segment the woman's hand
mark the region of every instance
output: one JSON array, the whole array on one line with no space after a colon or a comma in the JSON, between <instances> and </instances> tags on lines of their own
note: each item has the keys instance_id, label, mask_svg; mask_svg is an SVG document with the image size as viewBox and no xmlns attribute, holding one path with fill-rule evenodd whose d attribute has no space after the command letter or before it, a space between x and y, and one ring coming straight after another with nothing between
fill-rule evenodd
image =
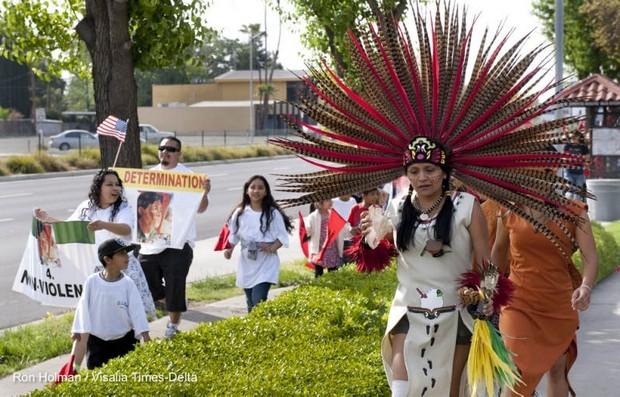
<instances>
[{"instance_id":1,"label":"woman's hand","mask_svg":"<svg viewBox=\"0 0 620 397\"><path fill-rule=\"evenodd\" d=\"M35 208L33 212L34 217L40 221L46 223L55 223L59 221L59 220L50 216L49 215L46 211L40 208Z\"/></svg>"},{"instance_id":2,"label":"woman's hand","mask_svg":"<svg viewBox=\"0 0 620 397\"><path fill-rule=\"evenodd\" d=\"M224 250L224 255L225 259L230 259L232 255L233 249L234 248L228 248Z\"/></svg>"},{"instance_id":3,"label":"woman's hand","mask_svg":"<svg viewBox=\"0 0 620 397\"><path fill-rule=\"evenodd\" d=\"M572 295L571 302L572 308L575 310L583 311L588 309L590 304L591 292L591 287L585 284L583 284L575 290Z\"/></svg>"},{"instance_id":4,"label":"woman's hand","mask_svg":"<svg viewBox=\"0 0 620 397\"><path fill-rule=\"evenodd\" d=\"M93 220L95 221L91 221L87 226L87 229L91 231L96 231L105 229L105 226L106 222L99 220Z\"/></svg>"},{"instance_id":5,"label":"woman's hand","mask_svg":"<svg viewBox=\"0 0 620 397\"><path fill-rule=\"evenodd\" d=\"M359 225L359 230L362 234L362 236L365 236L370 232L372 223L369 212L367 211L363 213L362 213ZM352 232L351 234L356 234ZM351 229L355 229L357 228L353 228Z\"/></svg>"},{"instance_id":6,"label":"woman's hand","mask_svg":"<svg viewBox=\"0 0 620 397\"><path fill-rule=\"evenodd\" d=\"M487 301L482 305L482 313L487 317L491 317L494 313L493 301L492 299Z\"/></svg>"},{"instance_id":7,"label":"woman's hand","mask_svg":"<svg viewBox=\"0 0 620 397\"><path fill-rule=\"evenodd\" d=\"M34 213L35 218L44 223L49 216L46 211L40 208L35 208L33 213Z\"/></svg>"},{"instance_id":8,"label":"woman's hand","mask_svg":"<svg viewBox=\"0 0 620 397\"><path fill-rule=\"evenodd\" d=\"M275 241L275 242L270 244L268 243L260 243L259 245L259 249L264 252L267 253L276 253L276 252L282 245L279 241Z\"/></svg>"},{"instance_id":9,"label":"woman's hand","mask_svg":"<svg viewBox=\"0 0 620 397\"><path fill-rule=\"evenodd\" d=\"M81 334L79 333L72 333L72 335L71 339L74 341L75 341L79 342L81 339Z\"/></svg>"}]
</instances>

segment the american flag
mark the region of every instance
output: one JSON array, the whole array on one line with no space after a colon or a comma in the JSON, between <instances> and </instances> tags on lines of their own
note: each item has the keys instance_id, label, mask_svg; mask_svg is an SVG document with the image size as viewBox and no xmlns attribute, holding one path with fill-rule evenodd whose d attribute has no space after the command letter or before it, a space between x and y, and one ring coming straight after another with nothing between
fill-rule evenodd
<instances>
[{"instance_id":1,"label":"american flag","mask_svg":"<svg viewBox=\"0 0 620 397\"><path fill-rule=\"evenodd\" d=\"M103 135L110 136L114 137L121 142L125 142L125 138L127 129L127 122L118 118L114 116L110 115L98 126L97 131L97 135Z\"/></svg>"}]
</instances>

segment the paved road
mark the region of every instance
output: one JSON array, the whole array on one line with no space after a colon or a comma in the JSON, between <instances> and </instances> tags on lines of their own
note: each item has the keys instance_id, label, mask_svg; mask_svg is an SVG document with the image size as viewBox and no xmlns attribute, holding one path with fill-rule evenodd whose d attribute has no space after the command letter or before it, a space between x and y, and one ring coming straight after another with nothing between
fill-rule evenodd
<instances>
[{"instance_id":1,"label":"paved road","mask_svg":"<svg viewBox=\"0 0 620 397\"><path fill-rule=\"evenodd\" d=\"M60 177L10 182L0 182L0 245L2 249L2 257L0 261L0 305L4 310L5 315L0 317L0 329L39 319L47 312L58 313L64 309L43 306L20 294L11 291L12 284L24 250L33 207L44 207L51 215L61 218L69 216L77 204L86 198L92 175L84 176ZM210 207L206 214L197 217L198 239L205 239L216 235L235 204L240 201L242 186L249 176L256 174L266 175L271 184L275 184L275 178L270 173L303 172L310 169L309 165L294 158L277 159L240 162L197 167L194 171L207 173L212 179L212 193L210 197ZM297 210L291 209L288 214L294 215ZM285 196L276 193L276 197L281 198Z\"/></svg>"}]
</instances>

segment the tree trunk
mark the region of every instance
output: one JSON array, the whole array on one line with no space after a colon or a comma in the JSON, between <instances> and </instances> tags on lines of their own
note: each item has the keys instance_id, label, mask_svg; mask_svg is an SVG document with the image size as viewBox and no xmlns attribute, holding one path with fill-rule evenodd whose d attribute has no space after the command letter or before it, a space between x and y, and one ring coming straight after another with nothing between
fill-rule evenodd
<instances>
[{"instance_id":1,"label":"tree trunk","mask_svg":"<svg viewBox=\"0 0 620 397\"><path fill-rule=\"evenodd\" d=\"M86 0L86 15L75 28L79 36L84 41L91 56L97 126L110 114L122 119L129 120L126 139L122 145L116 166L136 168L141 168L140 142L138 131L137 102L137 88L134 77L134 71L128 27L128 0ZM112 166L119 146L120 142L114 138L106 136L99 136L101 156L101 164L103 168Z\"/></svg>"}]
</instances>

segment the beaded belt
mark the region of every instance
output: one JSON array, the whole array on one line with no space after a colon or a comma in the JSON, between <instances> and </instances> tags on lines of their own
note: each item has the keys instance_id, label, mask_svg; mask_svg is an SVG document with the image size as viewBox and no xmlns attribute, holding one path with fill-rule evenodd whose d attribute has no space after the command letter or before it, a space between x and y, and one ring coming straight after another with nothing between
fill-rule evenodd
<instances>
[{"instance_id":1,"label":"beaded belt","mask_svg":"<svg viewBox=\"0 0 620 397\"><path fill-rule=\"evenodd\" d=\"M407 306L408 310L413 313L419 313L424 314L425 318L431 320L436 318L442 313L451 312L456 309L456 305L451 305L449 306L445 306L432 309L425 308L421 307Z\"/></svg>"}]
</instances>

